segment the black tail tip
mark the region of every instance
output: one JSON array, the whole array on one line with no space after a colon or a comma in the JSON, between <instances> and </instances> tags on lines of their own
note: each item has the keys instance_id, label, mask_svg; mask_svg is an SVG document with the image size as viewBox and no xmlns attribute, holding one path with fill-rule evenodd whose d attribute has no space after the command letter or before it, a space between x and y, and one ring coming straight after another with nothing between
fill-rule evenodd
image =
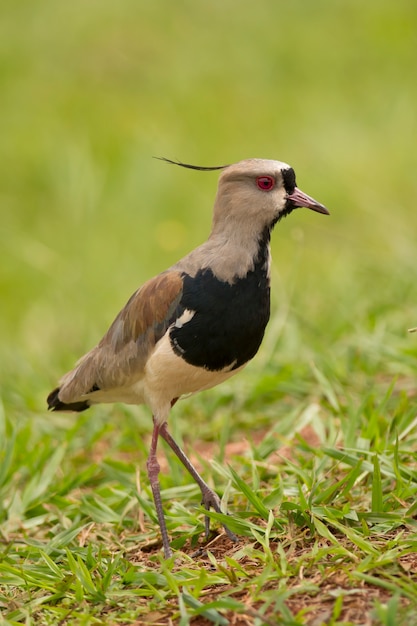
<instances>
[{"instance_id":1,"label":"black tail tip","mask_svg":"<svg viewBox=\"0 0 417 626\"><path fill-rule=\"evenodd\" d=\"M52 411L71 411L80 412L85 410L89 408L90 404L86 401L82 401L71 403L63 403L59 398L59 394L60 388L56 387L47 397L48 409Z\"/></svg>"}]
</instances>

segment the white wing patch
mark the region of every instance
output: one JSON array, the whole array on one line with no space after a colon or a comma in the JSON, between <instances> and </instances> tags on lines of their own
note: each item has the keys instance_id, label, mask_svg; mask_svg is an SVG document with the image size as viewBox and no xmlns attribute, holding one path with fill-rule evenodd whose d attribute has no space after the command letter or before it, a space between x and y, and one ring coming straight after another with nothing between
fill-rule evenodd
<instances>
[{"instance_id":1,"label":"white wing patch","mask_svg":"<svg viewBox=\"0 0 417 626\"><path fill-rule=\"evenodd\" d=\"M177 328L181 328L193 318L195 314L195 311L187 309L185 309L183 313L176 321L174 325Z\"/></svg>"}]
</instances>

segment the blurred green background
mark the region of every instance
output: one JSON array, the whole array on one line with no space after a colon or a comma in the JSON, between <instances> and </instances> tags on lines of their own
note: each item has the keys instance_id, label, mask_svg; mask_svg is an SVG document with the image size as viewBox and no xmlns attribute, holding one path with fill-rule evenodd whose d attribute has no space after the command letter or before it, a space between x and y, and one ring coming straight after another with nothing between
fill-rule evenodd
<instances>
[{"instance_id":1,"label":"blurred green background","mask_svg":"<svg viewBox=\"0 0 417 626\"><path fill-rule=\"evenodd\" d=\"M352 354L377 352L383 373L393 374L415 365L417 339L406 328L417 325L416 295L417 99L417 5L414 0L291 1L263 0L258 2L101 0L63 2L26 0L3 1L0 22L0 144L1 259L0 384L10 414L45 412L45 396L60 375L100 338L113 318L137 286L203 241L208 234L218 174L187 171L153 160L154 155L205 165L229 163L252 156L287 161L296 169L299 187L330 208L330 218L300 210L278 225L273 237L273 318L260 356L242 376L238 389L267 362L278 366L324 359L342 378L355 370Z\"/></svg>"}]
</instances>

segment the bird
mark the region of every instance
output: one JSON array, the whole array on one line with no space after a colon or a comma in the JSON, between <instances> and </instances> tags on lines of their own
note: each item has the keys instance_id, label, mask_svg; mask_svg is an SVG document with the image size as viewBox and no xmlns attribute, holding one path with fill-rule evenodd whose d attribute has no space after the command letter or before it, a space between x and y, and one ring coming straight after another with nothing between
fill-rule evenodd
<instances>
[{"instance_id":1,"label":"bird","mask_svg":"<svg viewBox=\"0 0 417 626\"><path fill-rule=\"evenodd\" d=\"M74 368L62 377L58 386L47 397L48 408L53 411L83 411L98 403L146 404L152 412L153 428L146 466L159 524L165 559L173 556L164 515L159 479L160 467L157 455L157 445L160 437L166 442L199 486L204 508L221 513L220 498L209 486L168 431L168 417L173 406L181 398L218 385L241 371L259 350L270 315L270 237L275 224L294 210L303 207L325 215L329 214L327 208L297 187L294 169L285 162L267 159L251 158L228 165L205 167L157 157L171 164L198 171L221 171L213 211L211 231L207 240L165 271L144 283L131 297L117 316L100 342L77 362ZM224 524L225 532L232 541L237 541L236 535ZM210 519L205 515L206 539L210 531Z\"/></svg>"}]
</instances>

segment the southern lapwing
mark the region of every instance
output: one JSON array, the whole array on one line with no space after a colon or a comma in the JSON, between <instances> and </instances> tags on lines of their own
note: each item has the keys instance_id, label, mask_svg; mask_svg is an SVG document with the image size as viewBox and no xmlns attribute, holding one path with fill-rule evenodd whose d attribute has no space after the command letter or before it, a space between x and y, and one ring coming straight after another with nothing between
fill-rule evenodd
<instances>
[{"instance_id":1,"label":"southern lapwing","mask_svg":"<svg viewBox=\"0 0 417 626\"><path fill-rule=\"evenodd\" d=\"M270 314L270 235L275 223L298 207L305 207L322 214L329 214L328 209L297 188L294 170L285 163L273 160L249 159L230 165L206 168L163 159L171 163L196 170L222 170L215 201L211 233L208 240L161 274L149 280L135 292L116 318L99 344L78 361L74 369L63 376L58 387L48 395L48 407L55 411L82 411L97 403L119 402L149 405L153 416L153 429L147 468L161 532L165 558L172 554L163 511L158 476L160 468L157 458L157 445L159 435L166 441L197 483L202 493L202 502L205 508L221 512L219 497L206 483L169 433L167 422L171 408L179 398L217 385L242 370L258 351ZM233 541L237 538L225 525L225 531ZM206 515L205 528L209 533L209 519Z\"/></svg>"}]
</instances>

